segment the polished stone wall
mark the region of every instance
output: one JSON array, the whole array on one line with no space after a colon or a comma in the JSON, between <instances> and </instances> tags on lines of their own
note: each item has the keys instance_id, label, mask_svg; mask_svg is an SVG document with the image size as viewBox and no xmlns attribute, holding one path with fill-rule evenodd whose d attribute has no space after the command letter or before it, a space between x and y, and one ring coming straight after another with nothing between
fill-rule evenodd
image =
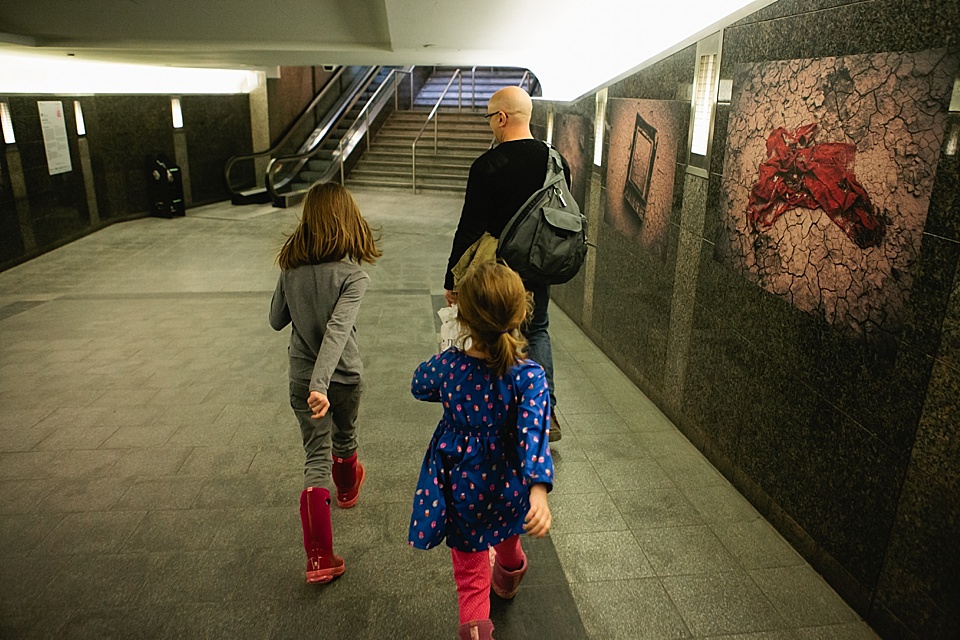
<instances>
[{"instance_id":1,"label":"polished stone wall","mask_svg":"<svg viewBox=\"0 0 960 640\"><path fill-rule=\"evenodd\" d=\"M150 207L146 169L147 156L163 153L172 160L179 157L184 165L184 185L189 187L187 206L227 199L222 173L229 156L251 152L251 127L247 95L181 96L184 128L174 133L169 95L106 95L98 96L10 96L8 100L17 143L3 146L0 162L0 269L7 268L117 220L146 215ZM72 171L49 176L37 104L40 100L55 100L63 103ZM77 133L73 100L81 102L86 132L81 138ZM179 149L175 136L182 136Z\"/></svg>"},{"instance_id":2,"label":"polished stone wall","mask_svg":"<svg viewBox=\"0 0 960 640\"><path fill-rule=\"evenodd\" d=\"M554 299L651 398L884 638L954 639L960 626L960 432L960 215L957 208L959 115L949 111L950 93L959 64L960 4L871 0L781 0L723 29L720 78L728 91L716 108L708 175L688 170L685 154L678 155L666 240L657 247L643 244L608 219L608 206L622 207L622 180L608 181L625 168L609 166L611 122L606 122L603 165L593 169L586 199L591 239L597 243L583 272L571 283L555 288ZM812 100L810 110L832 126L822 141L856 145L855 170L871 193L888 231L882 246L857 247L827 216L794 209L773 227L786 255L807 241L812 268L823 268L814 290L789 288L796 282L751 277L749 260L738 262L729 255L731 220L738 225L751 184L742 167L755 171L763 156L741 164L746 141L763 140L776 125L794 129L792 95L807 96L799 81L832 83L847 100L834 111L824 101ZM692 45L608 87L606 115L616 117L617 99L631 101L642 115L645 101L690 102L697 50ZM784 82L786 89L768 110L761 98L755 113L743 113L745 84L753 81L766 96L764 83ZM542 126L548 110L593 118L594 96L570 105L539 104L534 117ZM875 298L843 307L804 303L813 292L831 301L869 290ZM811 231L830 238L823 256L807 236ZM848 281L833 267L854 264L870 254ZM820 63L836 74L802 74ZM799 85L789 90L792 68ZM847 77L859 64L867 72ZM911 118L905 107L923 109Z\"/></svg>"}]
</instances>

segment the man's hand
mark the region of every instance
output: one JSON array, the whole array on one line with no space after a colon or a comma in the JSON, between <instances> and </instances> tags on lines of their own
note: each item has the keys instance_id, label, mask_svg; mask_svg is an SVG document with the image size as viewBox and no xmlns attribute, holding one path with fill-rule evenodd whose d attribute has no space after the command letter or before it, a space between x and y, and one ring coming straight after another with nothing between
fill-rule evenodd
<instances>
[{"instance_id":1,"label":"man's hand","mask_svg":"<svg viewBox=\"0 0 960 640\"><path fill-rule=\"evenodd\" d=\"M525 523L523 527L527 534L539 538L543 538L548 532L552 523L552 517L547 502L547 493L545 484L540 483L532 486L530 490L530 509L525 518Z\"/></svg>"},{"instance_id":2,"label":"man's hand","mask_svg":"<svg viewBox=\"0 0 960 640\"><path fill-rule=\"evenodd\" d=\"M317 419L323 418L326 414L330 406L329 400L327 396L316 391L311 391L309 396L307 402L313 413L310 418Z\"/></svg>"},{"instance_id":3,"label":"man's hand","mask_svg":"<svg viewBox=\"0 0 960 640\"><path fill-rule=\"evenodd\" d=\"M452 306L453 304L457 304L458 300L458 296L457 291L445 290L445 298L448 306Z\"/></svg>"}]
</instances>

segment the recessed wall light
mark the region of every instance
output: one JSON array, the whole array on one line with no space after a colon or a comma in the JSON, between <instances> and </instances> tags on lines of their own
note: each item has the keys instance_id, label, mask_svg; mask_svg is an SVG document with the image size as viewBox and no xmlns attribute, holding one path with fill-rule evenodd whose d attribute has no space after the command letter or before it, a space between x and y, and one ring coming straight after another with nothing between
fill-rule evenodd
<instances>
[{"instance_id":1,"label":"recessed wall light","mask_svg":"<svg viewBox=\"0 0 960 640\"><path fill-rule=\"evenodd\" d=\"M75 99L74 104L75 115L77 131L78 136L82 136L85 135L85 125L81 105L79 101Z\"/></svg>"},{"instance_id":2,"label":"recessed wall light","mask_svg":"<svg viewBox=\"0 0 960 640\"><path fill-rule=\"evenodd\" d=\"M602 88L596 95L595 130L594 164L600 167L602 163L603 141L603 135L605 124L605 114L607 98L607 88Z\"/></svg>"},{"instance_id":3,"label":"recessed wall light","mask_svg":"<svg viewBox=\"0 0 960 640\"><path fill-rule=\"evenodd\" d=\"M2 129L4 141L7 144L12 144L16 143L8 102L0 102L0 124L2 124Z\"/></svg>"},{"instance_id":4,"label":"recessed wall light","mask_svg":"<svg viewBox=\"0 0 960 640\"><path fill-rule=\"evenodd\" d=\"M171 102L172 114L173 128L178 129L183 128L184 125L180 100L179 98L172 98Z\"/></svg>"}]
</instances>

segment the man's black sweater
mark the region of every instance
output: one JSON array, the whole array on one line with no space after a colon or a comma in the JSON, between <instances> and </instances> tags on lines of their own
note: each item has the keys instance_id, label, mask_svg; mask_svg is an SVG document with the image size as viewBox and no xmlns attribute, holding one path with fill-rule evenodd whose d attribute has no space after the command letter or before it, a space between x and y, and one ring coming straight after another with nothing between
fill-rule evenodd
<instances>
[{"instance_id":1,"label":"man's black sweater","mask_svg":"<svg viewBox=\"0 0 960 640\"><path fill-rule=\"evenodd\" d=\"M468 248L486 232L498 238L507 223L532 194L543 186L546 175L548 153L546 144L536 139L521 139L502 143L482 155L473 162L470 170L462 213L454 239L445 279L445 289L453 291L453 276L451 271ZM564 159L564 171L568 184L570 180L569 167Z\"/></svg>"}]
</instances>

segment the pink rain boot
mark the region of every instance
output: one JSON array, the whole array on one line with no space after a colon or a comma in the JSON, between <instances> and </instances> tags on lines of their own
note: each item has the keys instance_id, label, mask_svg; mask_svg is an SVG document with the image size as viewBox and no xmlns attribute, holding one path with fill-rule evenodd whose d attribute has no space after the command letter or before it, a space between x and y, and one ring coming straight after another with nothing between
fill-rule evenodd
<instances>
[{"instance_id":1,"label":"pink rain boot","mask_svg":"<svg viewBox=\"0 0 960 640\"><path fill-rule=\"evenodd\" d=\"M327 488L309 487L302 492L300 498L300 511L304 540L304 547L308 557L306 573L306 583L328 583L345 572L345 566L343 559L333 553L330 508L331 499Z\"/></svg>"},{"instance_id":2,"label":"pink rain boot","mask_svg":"<svg viewBox=\"0 0 960 640\"><path fill-rule=\"evenodd\" d=\"M458 630L458 636L460 640L493 640L492 633L494 629L493 622L489 619L483 620L474 620L461 625Z\"/></svg>"},{"instance_id":3,"label":"pink rain boot","mask_svg":"<svg viewBox=\"0 0 960 640\"><path fill-rule=\"evenodd\" d=\"M520 567L511 571L506 569L499 563L495 549L490 547L490 558L492 573L491 582L491 586L495 594L503 599L510 599L514 598L518 591L519 586L528 569L528 565L526 556L522 549L518 549L522 561Z\"/></svg>"},{"instance_id":4,"label":"pink rain boot","mask_svg":"<svg viewBox=\"0 0 960 640\"><path fill-rule=\"evenodd\" d=\"M333 465L332 476L337 489L337 503L340 508L351 508L356 504L359 496L359 491L365 479L365 471L363 465L358 462L356 452L348 458L340 458L333 455Z\"/></svg>"}]
</instances>

